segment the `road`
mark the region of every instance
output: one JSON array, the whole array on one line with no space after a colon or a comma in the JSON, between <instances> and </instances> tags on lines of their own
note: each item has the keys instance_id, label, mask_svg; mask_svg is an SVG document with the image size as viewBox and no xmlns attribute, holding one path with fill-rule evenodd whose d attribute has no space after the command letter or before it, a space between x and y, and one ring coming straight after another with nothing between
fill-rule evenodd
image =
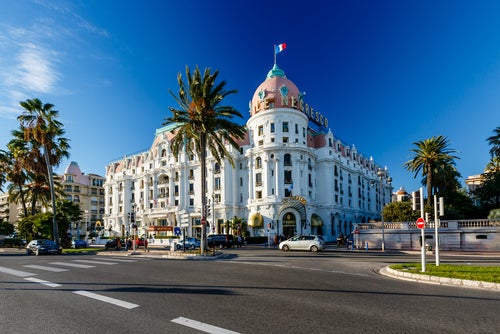
<instances>
[{"instance_id":1,"label":"road","mask_svg":"<svg viewBox=\"0 0 500 334\"><path fill-rule=\"evenodd\" d=\"M381 276L376 271L390 263L419 262L419 254L333 252L329 251L316 254L299 252L284 253L278 250L241 248L225 251L225 256L216 261L175 260L140 257L81 255L32 256L0 253L0 331L6 333L32 333L41 331L51 333L306 333L496 333L500 332L500 293L490 291L414 283ZM441 262L492 263L498 266L499 258L443 256Z\"/></svg>"}]
</instances>

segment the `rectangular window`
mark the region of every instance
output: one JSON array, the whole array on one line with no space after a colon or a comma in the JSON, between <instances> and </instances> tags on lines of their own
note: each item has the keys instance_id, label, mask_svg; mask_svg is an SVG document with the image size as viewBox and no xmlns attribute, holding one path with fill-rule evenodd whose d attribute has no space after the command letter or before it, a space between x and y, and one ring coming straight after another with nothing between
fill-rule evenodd
<instances>
[{"instance_id":1,"label":"rectangular window","mask_svg":"<svg viewBox=\"0 0 500 334\"><path fill-rule=\"evenodd\" d=\"M282 127L282 132L286 132L290 131L288 129L288 122L283 122Z\"/></svg>"},{"instance_id":2,"label":"rectangular window","mask_svg":"<svg viewBox=\"0 0 500 334\"><path fill-rule=\"evenodd\" d=\"M295 134L299 134L299 129L298 124L295 124Z\"/></svg>"},{"instance_id":3,"label":"rectangular window","mask_svg":"<svg viewBox=\"0 0 500 334\"><path fill-rule=\"evenodd\" d=\"M270 133L275 133L275 123L273 122L271 123L270 124Z\"/></svg>"},{"instance_id":4,"label":"rectangular window","mask_svg":"<svg viewBox=\"0 0 500 334\"><path fill-rule=\"evenodd\" d=\"M262 186L262 174L260 173L256 173L256 186Z\"/></svg>"},{"instance_id":5,"label":"rectangular window","mask_svg":"<svg viewBox=\"0 0 500 334\"><path fill-rule=\"evenodd\" d=\"M258 136L262 136L263 134L263 125L260 125L258 128Z\"/></svg>"},{"instance_id":6,"label":"rectangular window","mask_svg":"<svg viewBox=\"0 0 500 334\"><path fill-rule=\"evenodd\" d=\"M221 179L220 177L216 177L215 179L214 177L214 189L219 190L220 190L221 186Z\"/></svg>"}]
</instances>

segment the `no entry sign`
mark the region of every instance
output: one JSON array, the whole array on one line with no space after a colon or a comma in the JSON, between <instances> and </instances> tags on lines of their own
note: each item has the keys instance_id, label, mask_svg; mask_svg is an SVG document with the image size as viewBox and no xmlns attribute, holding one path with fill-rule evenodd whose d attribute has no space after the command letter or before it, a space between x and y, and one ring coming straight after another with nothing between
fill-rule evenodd
<instances>
[{"instance_id":1,"label":"no entry sign","mask_svg":"<svg viewBox=\"0 0 500 334\"><path fill-rule=\"evenodd\" d=\"M422 229L425 227L425 222L424 218L420 217L421 218L418 218L416 222L417 228Z\"/></svg>"}]
</instances>

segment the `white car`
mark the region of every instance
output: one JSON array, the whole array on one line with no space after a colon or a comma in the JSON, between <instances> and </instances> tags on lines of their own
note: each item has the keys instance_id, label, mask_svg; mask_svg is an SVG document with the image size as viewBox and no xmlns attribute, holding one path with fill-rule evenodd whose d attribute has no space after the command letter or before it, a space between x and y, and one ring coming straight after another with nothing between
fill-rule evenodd
<instances>
[{"instance_id":1,"label":"white car","mask_svg":"<svg viewBox=\"0 0 500 334\"><path fill-rule=\"evenodd\" d=\"M304 250L308 251L315 252L325 249L325 243L322 237L317 235L297 235L284 241L279 244L279 249L284 251L295 250Z\"/></svg>"}]
</instances>

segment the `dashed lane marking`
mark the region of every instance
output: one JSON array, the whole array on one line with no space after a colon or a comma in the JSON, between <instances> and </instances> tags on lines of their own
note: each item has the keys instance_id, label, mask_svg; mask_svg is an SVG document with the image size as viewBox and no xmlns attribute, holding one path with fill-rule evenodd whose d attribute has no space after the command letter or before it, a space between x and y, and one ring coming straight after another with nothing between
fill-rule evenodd
<instances>
[{"instance_id":1,"label":"dashed lane marking","mask_svg":"<svg viewBox=\"0 0 500 334\"><path fill-rule=\"evenodd\" d=\"M236 332L219 327L204 323L194 320L182 317L177 318L170 321L172 322L208 333L215 334L238 334L240 333Z\"/></svg>"},{"instance_id":2,"label":"dashed lane marking","mask_svg":"<svg viewBox=\"0 0 500 334\"><path fill-rule=\"evenodd\" d=\"M105 296L90 292L82 290L77 290L79 291L73 291L73 293L90 298L104 302L116 305L124 308L131 309L138 307L139 305L131 303L117 299Z\"/></svg>"},{"instance_id":3,"label":"dashed lane marking","mask_svg":"<svg viewBox=\"0 0 500 334\"><path fill-rule=\"evenodd\" d=\"M53 272L61 272L68 271L68 269L58 268L45 266L37 265L25 265L22 267L25 267L35 269L43 270Z\"/></svg>"},{"instance_id":4,"label":"dashed lane marking","mask_svg":"<svg viewBox=\"0 0 500 334\"><path fill-rule=\"evenodd\" d=\"M56 283L54 283L40 279L33 277L26 277L28 278L24 278L24 279L32 282L42 284L51 287L59 287L63 285Z\"/></svg>"}]
</instances>

